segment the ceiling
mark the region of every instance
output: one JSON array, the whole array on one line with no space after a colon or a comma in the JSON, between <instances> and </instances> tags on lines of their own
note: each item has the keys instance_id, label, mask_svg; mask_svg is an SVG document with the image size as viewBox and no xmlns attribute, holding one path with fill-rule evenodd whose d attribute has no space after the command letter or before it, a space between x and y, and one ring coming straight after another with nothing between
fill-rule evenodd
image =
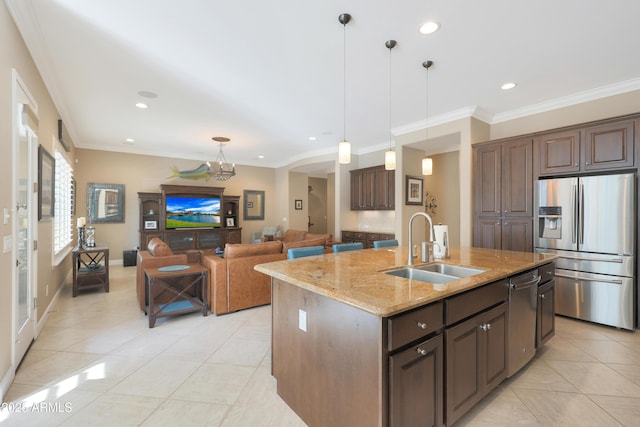
<instances>
[{"instance_id":1,"label":"ceiling","mask_svg":"<svg viewBox=\"0 0 640 427\"><path fill-rule=\"evenodd\" d=\"M232 139L223 149L229 162L275 168L314 156L335 153L344 133L356 155L382 149L390 145L390 128L396 136L429 125L472 115L490 124L608 95L640 89L640 57L638 53L640 2L633 0L596 1L572 0L468 0L405 0L401 2L361 0L280 0L276 2L203 0L5 0L73 140L76 147L212 161L219 150L211 138L222 135ZM441 23L439 32L422 36L417 28L428 19ZM347 12L354 18L346 27L338 22L338 15ZM436 63L427 74L424 68L420 64L428 58ZM499 87L510 80L518 85L507 92ZM384 45L389 38L399 42L391 52ZM135 107L140 100L150 106L144 111Z\"/></svg>"}]
</instances>

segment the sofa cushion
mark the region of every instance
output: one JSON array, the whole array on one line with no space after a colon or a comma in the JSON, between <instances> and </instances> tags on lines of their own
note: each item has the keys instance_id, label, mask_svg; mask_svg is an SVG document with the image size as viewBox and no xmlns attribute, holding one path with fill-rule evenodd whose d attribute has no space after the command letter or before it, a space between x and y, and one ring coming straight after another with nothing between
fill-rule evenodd
<instances>
[{"instance_id":1,"label":"sofa cushion","mask_svg":"<svg viewBox=\"0 0 640 427\"><path fill-rule=\"evenodd\" d=\"M281 239L285 242L292 242L305 240L305 235L307 232L303 230L288 229L285 233L283 239Z\"/></svg>"},{"instance_id":2,"label":"sofa cushion","mask_svg":"<svg viewBox=\"0 0 640 427\"><path fill-rule=\"evenodd\" d=\"M282 253L282 247L283 243L280 241L272 241L256 244L225 244L224 258L226 259L269 254Z\"/></svg>"},{"instance_id":3,"label":"sofa cushion","mask_svg":"<svg viewBox=\"0 0 640 427\"><path fill-rule=\"evenodd\" d=\"M147 245L147 249L152 256L166 256L173 255L171 248L165 242L158 238L153 238Z\"/></svg>"},{"instance_id":4,"label":"sofa cushion","mask_svg":"<svg viewBox=\"0 0 640 427\"><path fill-rule=\"evenodd\" d=\"M299 241L289 242L283 242L283 253L287 253L288 249L292 248L312 246L325 246L325 242L326 240L324 236L319 238L311 239Z\"/></svg>"}]
</instances>

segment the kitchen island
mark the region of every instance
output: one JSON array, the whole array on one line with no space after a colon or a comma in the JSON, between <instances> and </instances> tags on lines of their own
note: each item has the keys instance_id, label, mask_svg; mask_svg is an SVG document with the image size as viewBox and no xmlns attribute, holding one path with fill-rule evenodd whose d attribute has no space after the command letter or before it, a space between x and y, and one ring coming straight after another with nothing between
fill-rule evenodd
<instances>
[{"instance_id":1,"label":"kitchen island","mask_svg":"<svg viewBox=\"0 0 640 427\"><path fill-rule=\"evenodd\" d=\"M451 249L446 264L476 268L485 272L442 284L422 282L384 274L385 270L407 265L407 248L393 247L330 254L258 265L254 269L272 276L272 372L278 383L278 394L310 426L397 426L451 424L506 377L506 342L509 277L542 266L552 266L553 256L539 254L472 248ZM547 274L553 276L553 268L546 268Z\"/></svg>"}]
</instances>

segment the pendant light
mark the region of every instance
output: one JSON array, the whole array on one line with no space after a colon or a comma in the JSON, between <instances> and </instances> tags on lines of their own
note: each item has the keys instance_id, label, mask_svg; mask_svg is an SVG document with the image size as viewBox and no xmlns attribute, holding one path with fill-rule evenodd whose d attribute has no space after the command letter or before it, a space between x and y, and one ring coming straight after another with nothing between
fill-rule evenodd
<instances>
[{"instance_id":1,"label":"pendant light","mask_svg":"<svg viewBox=\"0 0 640 427\"><path fill-rule=\"evenodd\" d=\"M428 147L428 84L428 79L429 69L434 63L430 60L425 61L421 64L426 70L426 97L425 95L426 103L425 102L426 107L425 136L425 147ZM422 175L432 175L433 171L433 162L431 158L425 156L422 161Z\"/></svg>"},{"instance_id":2,"label":"pendant light","mask_svg":"<svg viewBox=\"0 0 640 427\"><path fill-rule=\"evenodd\" d=\"M396 154L392 147L392 133L391 129L392 111L392 100L391 96L392 92L391 88L392 84L392 70L391 51L398 43L394 40L389 40L385 42L385 46L389 49L389 150L385 152L385 170L396 170Z\"/></svg>"},{"instance_id":3,"label":"pendant light","mask_svg":"<svg viewBox=\"0 0 640 427\"><path fill-rule=\"evenodd\" d=\"M351 21L351 15L347 13L342 13L338 18L339 22L343 25L344 30L343 39L343 137L342 142L339 143L338 152L338 160L340 164L349 164L351 161L351 144L346 139L346 25Z\"/></svg>"}]
</instances>

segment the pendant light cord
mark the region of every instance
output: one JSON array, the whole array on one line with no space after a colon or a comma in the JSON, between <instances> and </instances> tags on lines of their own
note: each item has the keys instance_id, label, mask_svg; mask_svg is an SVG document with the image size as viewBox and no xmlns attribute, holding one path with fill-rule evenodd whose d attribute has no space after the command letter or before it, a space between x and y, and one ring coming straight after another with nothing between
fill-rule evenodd
<instances>
[{"instance_id":1,"label":"pendant light cord","mask_svg":"<svg viewBox=\"0 0 640 427\"><path fill-rule=\"evenodd\" d=\"M346 22L343 25L343 141L346 141Z\"/></svg>"}]
</instances>

